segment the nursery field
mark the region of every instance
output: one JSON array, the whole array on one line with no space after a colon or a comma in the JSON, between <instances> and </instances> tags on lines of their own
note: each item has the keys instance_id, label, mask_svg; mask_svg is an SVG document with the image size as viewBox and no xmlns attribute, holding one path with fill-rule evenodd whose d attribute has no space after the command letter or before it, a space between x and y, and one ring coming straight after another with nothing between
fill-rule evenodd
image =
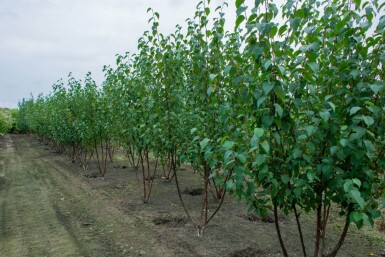
<instances>
[{"instance_id":1,"label":"nursery field","mask_svg":"<svg viewBox=\"0 0 385 257\"><path fill-rule=\"evenodd\" d=\"M8 135L0 138L0 256L14 257L31 256L199 256L282 256L274 226L274 218L270 213L264 221L247 212L245 206L232 197L227 197L217 215L207 227L202 237L197 236L195 228L186 216L180 204L174 182L163 179L161 171L155 175L152 196L149 202L144 205L141 193L142 178L133 171L118 151L113 162L108 164L109 171L102 180L96 167L90 165L87 171L77 164L69 162L67 156L56 153L33 136L21 135ZM385 233L380 230L378 221L374 228L364 228L358 231L354 225L350 226L345 242L337 256L383 256L385 249ZM179 180L187 208L198 210L201 203L200 176L194 173L188 165L183 165L179 174ZM282 233L292 256L302 256L301 250L295 248L298 244L295 219L291 216L279 215ZM330 226L327 232L329 243L338 238L344 225L344 221L338 218L337 210L332 209L330 216ZM309 248L313 240L315 230L310 216L300 216L303 220L303 233ZM213 199L209 197L209 204L216 204Z\"/></svg>"},{"instance_id":2,"label":"nursery field","mask_svg":"<svg viewBox=\"0 0 385 257\"><path fill-rule=\"evenodd\" d=\"M1 203L2 223L2 256L278 256L290 257L385 256L385 125L385 1L342 1L290 0L280 4L275 1L229 1L237 10L230 10L227 2L204 0L198 2L193 16L176 25L173 33L163 32L161 15L151 7L147 9L148 28L138 40L136 50L115 55L115 64L103 65L104 81L98 84L89 71L82 80L72 73L54 83L50 93L24 98L19 102L12 132L34 136L11 135L4 138L1 163L2 177Z\"/></svg>"}]
</instances>

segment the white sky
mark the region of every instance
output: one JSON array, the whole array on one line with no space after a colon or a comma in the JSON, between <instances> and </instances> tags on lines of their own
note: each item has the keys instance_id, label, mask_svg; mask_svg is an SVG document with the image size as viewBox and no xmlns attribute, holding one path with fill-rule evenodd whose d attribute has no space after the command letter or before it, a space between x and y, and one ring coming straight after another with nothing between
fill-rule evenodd
<instances>
[{"instance_id":1,"label":"white sky","mask_svg":"<svg viewBox=\"0 0 385 257\"><path fill-rule=\"evenodd\" d=\"M179 24L185 27L185 19L193 17L198 0L0 0L0 107L6 107L15 108L19 100L30 97L31 92L35 97L40 93L46 94L50 92L53 84L62 77L66 81L68 73L72 72L76 79L83 79L87 72L91 72L93 77L100 86L103 80L103 74L102 69L104 65L115 65L115 54L123 54L128 51L136 52L137 41L144 31L150 28L147 22L150 17L146 12L149 6L160 13L160 29L162 33L167 34L174 32L175 25ZM233 29L235 17L235 0L228 0L230 9L226 13L227 26L229 30ZM212 7L222 4L223 0L212 0ZM286 0L276 0L277 7L283 5ZM253 0L246 0L248 7L252 6Z\"/></svg>"},{"instance_id":2,"label":"white sky","mask_svg":"<svg viewBox=\"0 0 385 257\"><path fill-rule=\"evenodd\" d=\"M175 24L185 25L185 19L193 16L198 0L55 0L0 0L0 107L16 107L19 100L29 97L31 93L35 96L41 93L48 94L51 90L51 85L61 78L66 79L70 71L78 79L83 79L87 72L91 71L94 79L100 84L103 80L102 66L107 65L113 65L115 61L115 55L136 51L137 41L144 31L150 28L147 22L150 17L146 12L149 6L160 13L160 30L166 34L174 32ZM213 4L222 2L217 0ZM230 1L233 8L234 1Z\"/></svg>"}]
</instances>

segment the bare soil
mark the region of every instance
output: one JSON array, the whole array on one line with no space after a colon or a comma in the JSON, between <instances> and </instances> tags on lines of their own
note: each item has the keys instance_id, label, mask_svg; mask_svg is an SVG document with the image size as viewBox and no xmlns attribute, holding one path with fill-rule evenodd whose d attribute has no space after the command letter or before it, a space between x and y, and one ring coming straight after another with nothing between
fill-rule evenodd
<instances>
[{"instance_id":1,"label":"bare soil","mask_svg":"<svg viewBox=\"0 0 385 257\"><path fill-rule=\"evenodd\" d=\"M118 153L114 162L110 163L104 180L99 177L95 166L91 164L87 170L71 162L68 157L54 152L32 136L20 135L8 135L0 139L0 256L8 257L39 256L113 256L202 256L247 257L281 256L280 250L274 227L274 219L269 216L265 219L261 219L249 213L243 204L228 196L219 212L206 229L203 237L198 239L194 227L184 213L179 201L174 183L162 180L162 173L158 172L155 177L152 195L149 203L143 205L141 193L141 179ZM359 231L352 225L343 247L338 256L385 256L385 232L376 227L363 229ZM194 210L193 214L198 215L201 204L201 177L186 166L180 172L181 187L189 209ZM302 256L299 246L294 217L280 215L283 234L291 256ZM314 214L300 216L304 223L304 233L309 252L313 244L315 228L313 222ZM343 223L335 210L332 214L330 226L328 232L329 242L331 246L342 231ZM212 207L217 203L210 198Z\"/></svg>"}]
</instances>

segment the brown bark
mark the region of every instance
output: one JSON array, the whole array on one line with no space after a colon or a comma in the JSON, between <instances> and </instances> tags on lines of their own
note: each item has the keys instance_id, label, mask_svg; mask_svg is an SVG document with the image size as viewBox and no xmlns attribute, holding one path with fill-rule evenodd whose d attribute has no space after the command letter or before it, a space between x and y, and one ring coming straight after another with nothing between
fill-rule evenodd
<instances>
[{"instance_id":1,"label":"brown bark","mask_svg":"<svg viewBox=\"0 0 385 257\"><path fill-rule=\"evenodd\" d=\"M288 257L288 254L285 246L283 240L282 235L280 229L279 223L278 212L277 204L275 202L274 205L274 212L275 226L278 237L282 252L285 257Z\"/></svg>"}]
</instances>

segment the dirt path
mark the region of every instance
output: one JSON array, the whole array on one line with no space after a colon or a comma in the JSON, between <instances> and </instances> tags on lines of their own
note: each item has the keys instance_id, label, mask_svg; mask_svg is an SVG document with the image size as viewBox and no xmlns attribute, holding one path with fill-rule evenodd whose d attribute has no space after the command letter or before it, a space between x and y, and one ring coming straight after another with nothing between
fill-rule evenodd
<instances>
[{"instance_id":1,"label":"dirt path","mask_svg":"<svg viewBox=\"0 0 385 257\"><path fill-rule=\"evenodd\" d=\"M136 245L146 244L147 240L136 233L135 238L139 241L121 242L114 230L119 219L119 226L125 225L128 229L135 222L129 218L113 217L116 213L107 205L105 197L98 195L90 188L85 191L84 185L80 185L64 172L50 162L34 147L30 145L28 138L21 136L8 136L1 140L0 160L0 256L14 257L31 256L125 256L131 251L132 256L145 254L143 250L139 249ZM169 255L160 248L150 249L154 256Z\"/></svg>"},{"instance_id":2,"label":"dirt path","mask_svg":"<svg viewBox=\"0 0 385 257\"><path fill-rule=\"evenodd\" d=\"M0 139L0 257L50 257L76 256L91 257L143 256L166 257L193 257L197 256L252 257L281 256L280 250L274 229L274 223L250 219L243 205L229 197L225 202L221 210L208 227L203 238L198 238L192 225L186 218L177 196L174 185L161 179L162 174L158 174L155 182L153 194L149 204L142 204L140 184L135 174L122 159L110 164L105 181L95 177L96 169L91 165L88 171L83 170L76 164L72 164L66 156L55 153L35 138L22 135L8 135ZM359 231L352 226L345 243L338 256L342 257L374 255L379 257L385 250L385 233L370 229ZM292 256L302 256L298 243L294 219L289 217L282 217L281 223L287 244ZM181 177L182 187L195 188L200 185L198 175L186 169ZM304 221L309 220L303 228L310 250L313 244L314 230L311 216L303 216ZM330 234L332 243L341 232L342 223L336 214L331 220ZM193 209L200 206L199 196L183 195L188 201L188 207Z\"/></svg>"},{"instance_id":3,"label":"dirt path","mask_svg":"<svg viewBox=\"0 0 385 257\"><path fill-rule=\"evenodd\" d=\"M1 249L2 256L78 256L83 250L81 245L66 226L60 218L59 211L55 202L54 188L53 181L50 170L35 156L33 150L20 152L15 148L11 137L7 136L6 145L6 149L2 152L1 163L1 174L3 186L1 193L1 227L0 231Z\"/></svg>"}]
</instances>

